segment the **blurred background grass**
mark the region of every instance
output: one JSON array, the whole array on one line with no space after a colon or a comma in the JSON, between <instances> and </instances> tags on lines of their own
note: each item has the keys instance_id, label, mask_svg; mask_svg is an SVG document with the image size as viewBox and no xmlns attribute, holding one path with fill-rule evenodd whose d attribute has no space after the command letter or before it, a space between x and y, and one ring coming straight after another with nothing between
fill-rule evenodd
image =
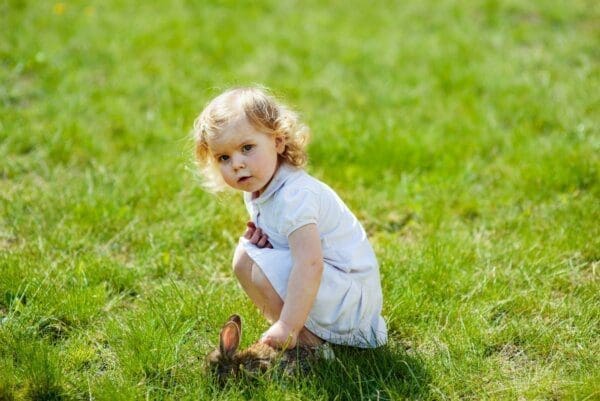
<instances>
[{"instance_id":1,"label":"blurred background grass","mask_svg":"<svg viewBox=\"0 0 600 401\"><path fill-rule=\"evenodd\" d=\"M547 1L293 2L129 2L125 1L41 2L2 0L0 10L0 399L264 398L371 399L519 398L590 399L598 396L599 300L597 271L600 245L599 127L600 89L599 58L600 8L595 1ZM310 378L235 386L219 392L201 369L202 356L215 344L219 327L231 312L245 315L245 344L267 327L239 290L229 271L231 251L247 219L239 195L212 196L201 191L195 178L189 134L193 120L210 98L232 85L264 84L300 113L313 132L309 170L337 190L367 228L380 261L391 344L368 354L338 348L336 364L318 368Z\"/></svg>"}]
</instances>

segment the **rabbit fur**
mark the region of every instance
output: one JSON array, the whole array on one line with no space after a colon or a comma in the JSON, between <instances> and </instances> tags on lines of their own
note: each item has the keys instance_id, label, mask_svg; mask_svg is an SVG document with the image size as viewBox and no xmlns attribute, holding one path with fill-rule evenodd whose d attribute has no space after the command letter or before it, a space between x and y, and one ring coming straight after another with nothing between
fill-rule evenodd
<instances>
[{"instance_id":1,"label":"rabbit fur","mask_svg":"<svg viewBox=\"0 0 600 401\"><path fill-rule=\"evenodd\" d=\"M308 369L310 361L318 358L316 348L299 346L289 350L281 351L263 343L257 342L243 350L238 350L241 339L242 329L241 317L235 314L229 317L220 332L219 347L207 355L206 362L210 371L217 376L219 381L223 382L230 378L242 375L253 376L257 374L266 372L273 368L282 370L285 374L292 374L298 371L304 372Z\"/></svg>"}]
</instances>

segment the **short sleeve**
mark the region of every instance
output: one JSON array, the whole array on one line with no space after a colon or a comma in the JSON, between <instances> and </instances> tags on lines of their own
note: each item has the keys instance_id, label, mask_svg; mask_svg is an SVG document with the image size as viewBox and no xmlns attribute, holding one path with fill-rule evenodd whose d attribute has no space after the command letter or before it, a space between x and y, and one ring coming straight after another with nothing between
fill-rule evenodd
<instances>
[{"instance_id":1,"label":"short sleeve","mask_svg":"<svg viewBox=\"0 0 600 401\"><path fill-rule=\"evenodd\" d=\"M287 237L293 232L299 228L309 224L317 224L319 213L319 198L318 194L309 189L303 188L284 192L282 201L285 206L279 224L279 232Z\"/></svg>"}]
</instances>

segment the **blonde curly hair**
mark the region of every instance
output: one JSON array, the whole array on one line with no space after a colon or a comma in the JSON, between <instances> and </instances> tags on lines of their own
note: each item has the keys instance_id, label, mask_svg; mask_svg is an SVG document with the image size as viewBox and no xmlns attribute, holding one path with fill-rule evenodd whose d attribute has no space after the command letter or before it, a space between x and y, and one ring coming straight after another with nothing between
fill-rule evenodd
<instances>
[{"instance_id":1,"label":"blonde curly hair","mask_svg":"<svg viewBox=\"0 0 600 401\"><path fill-rule=\"evenodd\" d=\"M297 167L303 167L307 161L306 146L310 137L310 132L306 125L302 124L297 114L278 102L266 89L253 87L231 88L210 101L194 122L193 129L196 163L202 175L202 185L211 192L219 192L227 187L220 174L216 163L208 145L208 139L217 137L223 128L240 116L244 116L258 131L277 137L285 137L285 148L280 156L281 160Z\"/></svg>"}]
</instances>

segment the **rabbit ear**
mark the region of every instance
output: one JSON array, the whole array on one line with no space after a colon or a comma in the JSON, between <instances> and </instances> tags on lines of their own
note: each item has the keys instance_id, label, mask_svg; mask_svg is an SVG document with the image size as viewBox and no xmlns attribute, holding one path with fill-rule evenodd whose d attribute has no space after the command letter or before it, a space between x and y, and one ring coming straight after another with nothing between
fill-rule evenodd
<instances>
[{"instance_id":1,"label":"rabbit ear","mask_svg":"<svg viewBox=\"0 0 600 401\"><path fill-rule=\"evenodd\" d=\"M233 322L237 324L239 327L241 332L242 323L241 322L241 317L235 313L228 318L228 322Z\"/></svg>"},{"instance_id":2,"label":"rabbit ear","mask_svg":"<svg viewBox=\"0 0 600 401\"><path fill-rule=\"evenodd\" d=\"M241 318L237 315L232 315L225 324L221 330L220 335L220 342L219 346L221 354L225 356L229 357L233 356L239 346L241 337Z\"/></svg>"}]
</instances>

